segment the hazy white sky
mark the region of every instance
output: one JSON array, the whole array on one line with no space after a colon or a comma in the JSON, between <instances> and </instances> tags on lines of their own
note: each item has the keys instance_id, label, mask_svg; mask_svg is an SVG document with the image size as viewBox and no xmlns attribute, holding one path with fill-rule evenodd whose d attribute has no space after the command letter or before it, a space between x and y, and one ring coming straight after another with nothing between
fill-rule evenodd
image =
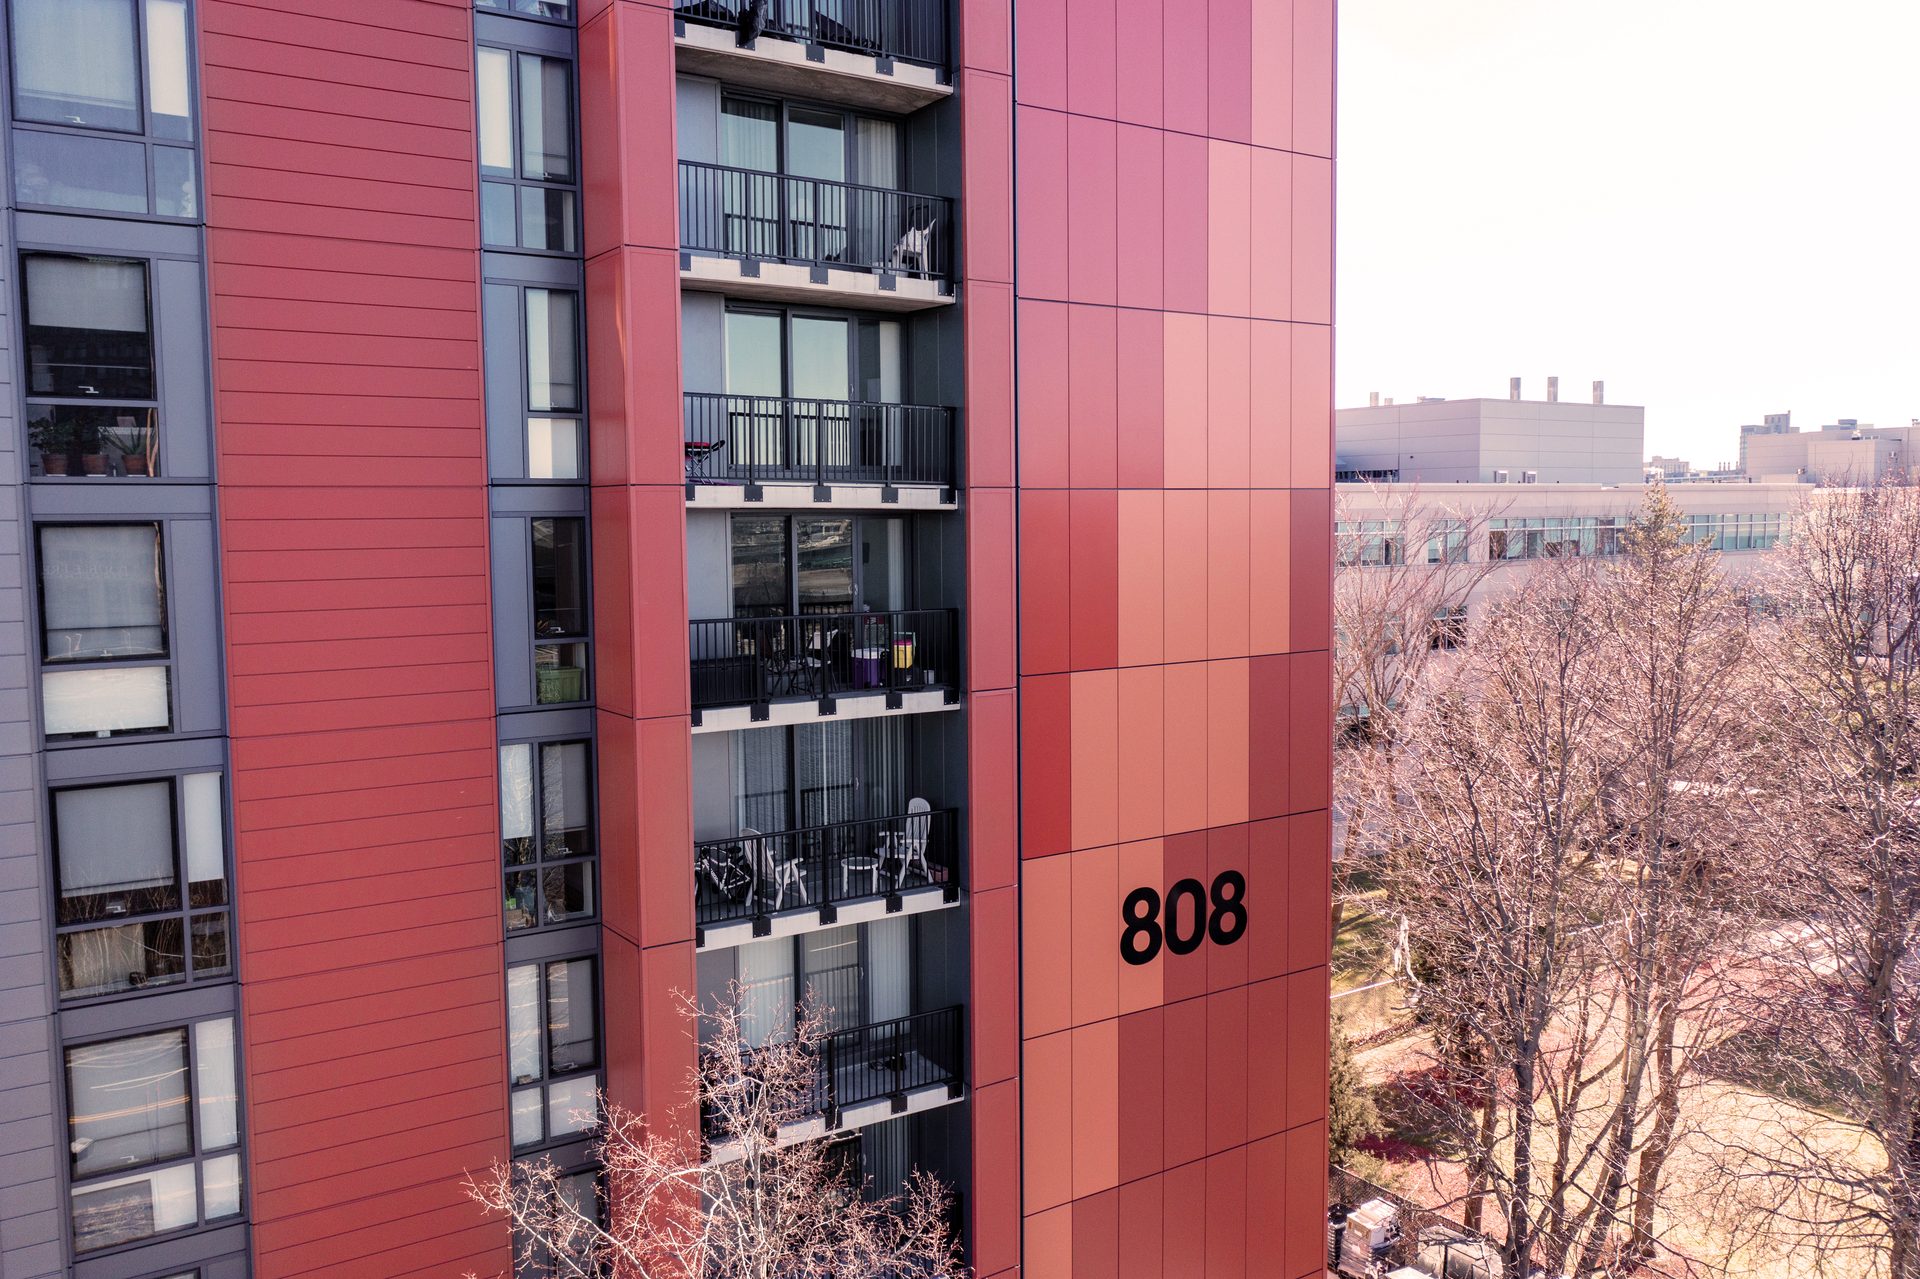
<instances>
[{"instance_id":1,"label":"hazy white sky","mask_svg":"<svg viewBox=\"0 0 1920 1279\"><path fill-rule=\"evenodd\" d=\"M1920 0L1340 0L1338 403L1363 404L1370 389L1391 397L1505 395L1508 376L1523 375L1527 398L1543 398L1546 375L1560 375L1563 398L1587 400L1592 379L1605 379L1609 401L1647 406L1647 449L1706 465L1735 457L1737 424L1788 409L1803 428L1846 417L1885 426L1920 418Z\"/></svg>"}]
</instances>

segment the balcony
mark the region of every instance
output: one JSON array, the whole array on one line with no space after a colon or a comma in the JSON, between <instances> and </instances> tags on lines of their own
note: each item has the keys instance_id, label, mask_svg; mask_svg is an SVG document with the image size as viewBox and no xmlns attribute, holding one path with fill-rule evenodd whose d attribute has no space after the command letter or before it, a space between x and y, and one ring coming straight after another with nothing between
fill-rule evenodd
<instances>
[{"instance_id":1,"label":"balcony","mask_svg":"<svg viewBox=\"0 0 1920 1279\"><path fill-rule=\"evenodd\" d=\"M759 27L746 0L677 0L675 7L676 53L680 69L772 91L897 112L911 111L952 93L948 72L948 6L945 0L771 0L759 5Z\"/></svg>"},{"instance_id":2,"label":"balcony","mask_svg":"<svg viewBox=\"0 0 1920 1279\"><path fill-rule=\"evenodd\" d=\"M958 1099L963 1091L964 1007L954 1006L834 1032L822 1037L817 1062L812 1110L821 1117L825 1131L854 1127ZM710 1140L718 1135L711 1115L703 1111L703 1129ZM717 1145L711 1153L715 1160L725 1159L729 1152ZM793 1133L794 1140L804 1140L819 1133Z\"/></svg>"},{"instance_id":3,"label":"balcony","mask_svg":"<svg viewBox=\"0 0 1920 1279\"><path fill-rule=\"evenodd\" d=\"M808 503L899 504L913 507L952 506L957 473L955 415L952 409L916 405L687 392L684 400L687 501L710 506L768 500L767 487L783 490L771 495L778 505L800 505Z\"/></svg>"},{"instance_id":4,"label":"balcony","mask_svg":"<svg viewBox=\"0 0 1920 1279\"><path fill-rule=\"evenodd\" d=\"M873 715L889 710L934 710L959 701L958 610L934 609L696 620L690 623L691 699L694 728L712 731L736 729L759 723L793 723L830 715Z\"/></svg>"},{"instance_id":5,"label":"balcony","mask_svg":"<svg viewBox=\"0 0 1920 1279\"><path fill-rule=\"evenodd\" d=\"M688 287L773 300L817 302L829 297L871 310L913 310L951 304L953 202L941 197L682 159L678 164L682 283Z\"/></svg>"},{"instance_id":6,"label":"balcony","mask_svg":"<svg viewBox=\"0 0 1920 1279\"><path fill-rule=\"evenodd\" d=\"M696 842L696 944L731 944L775 933L776 915L786 929L811 926L815 913L822 925L914 909L930 909L959 900L958 813L953 809L933 810L916 800L919 810L887 817L764 834L747 829L736 837Z\"/></svg>"}]
</instances>

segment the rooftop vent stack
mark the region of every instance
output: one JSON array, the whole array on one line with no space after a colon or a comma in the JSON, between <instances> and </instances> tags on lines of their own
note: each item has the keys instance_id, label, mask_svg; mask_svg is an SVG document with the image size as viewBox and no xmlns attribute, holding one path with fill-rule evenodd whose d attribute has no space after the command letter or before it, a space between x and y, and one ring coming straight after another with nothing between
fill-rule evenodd
<instances>
[{"instance_id":1,"label":"rooftop vent stack","mask_svg":"<svg viewBox=\"0 0 1920 1279\"><path fill-rule=\"evenodd\" d=\"M1383 402L1387 406L1391 406L1395 403L1392 397L1386 397Z\"/></svg>"},{"instance_id":2,"label":"rooftop vent stack","mask_svg":"<svg viewBox=\"0 0 1920 1279\"><path fill-rule=\"evenodd\" d=\"M1592 384L1592 402L1596 405L1604 405L1605 383L1601 380L1595 380Z\"/></svg>"},{"instance_id":3,"label":"rooftop vent stack","mask_svg":"<svg viewBox=\"0 0 1920 1279\"><path fill-rule=\"evenodd\" d=\"M1559 380L1558 376L1549 376L1547 380L1547 402L1555 404L1558 400Z\"/></svg>"},{"instance_id":4,"label":"rooftop vent stack","mask_svg":"<svg viewBox=\"0 0 1920 1279\"><path fill-rule=\"evenodd\" d=\"M1379 391L1373 391L1369 393L1369 407L1380 407L1381 397Z\"/></svg>"},{"instance_id":5,"label":"rooftop vent stack","mask_svg":"<svg viewBox=\"0 0 1920 1279\"><path fill-rule=\"evenodd\" d=\"M1509 381L1509 400L1517 401L1522 398L1522 379L1518 377L1511 377Z\"/></svg>"}]
</instances>

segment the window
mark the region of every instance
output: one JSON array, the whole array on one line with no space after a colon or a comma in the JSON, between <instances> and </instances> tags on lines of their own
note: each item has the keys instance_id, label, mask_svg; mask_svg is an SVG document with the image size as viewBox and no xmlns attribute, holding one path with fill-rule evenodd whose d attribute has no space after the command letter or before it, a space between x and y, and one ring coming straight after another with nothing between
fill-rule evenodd
<instances>
[{"instance_id":1,"label":"window","mask_svg":"<svg viewBox=\"0 0 1920 1279\"><path fill-rule=\"evenodd\" d=\"M1571 556L1611 555L1619 552L1622 527L1615 517L1569 516L1550 517L1501 518L1489 520L1489 557L1494 560L1508 560Z\"/></svg>"},{"instance_id":2,"label":"window","mask_svg":"<svg viewBox=\"0 0 1920 1279\"><path fill-rule=\"evenodd\" d=\"M1339 522L1336 529L1337 561L1341 567L1378 566L1392 566L1404 563L1403 539L1404 533L1399 522L1382 520Z\"/></svg>"},{"instance_id":3,"label":"window","mask_svg":"<svg viewBox=\"0 0 1920 1279\"><path fill-rule=\"evenodd\" d=\"M522 1279L557 1276L563 1273L570 1276L589 1273L583 1249L568 1253L569 1266L563 1272L547 1240L526 1237L516 1229L514 1235L514 1254L516 1258L529 1255L527 1249L530 1243L533 1249L529 1263L517 1270ZM593 1168L562 1173L558 1180L559 1193L571 1208L595 1219L603 1229L608 1223L606 1200L599 1183L599 1175ZM517 1171L526 1165L516 1165Z\"/></svg>"},{"instance_id":4,"label":"window","mask_svg":"<svg viewBox=\"0 0 1920 1279\"><path fill-rule=\"evenodd\" d=\"M137 991L232 976L220 776L213 772L178 777L54 790L50 798L57 893L55 922L58 975L62 998L72 999Z\"/></svg>"},{"instance_id":5,"label":"window","mask_svg":"<svg viewBox=\"0 0 1920 1279\"><path fill-rule=\"evenodd\" d=\"M190 219L200 217L195 154L188 0L14 0L11 10L14 69L14 184L18 204Z\"/></svg>"},{"instance_id":6,"label":"window","mask_svg":"<svg viewBox=\"0 0 1920 1279\"><path fill-rule=\"evenodd\" d=\"M496 480L579 481L586 478L585 434L581 417L585 405L582 382L580 293L574 288L489 280L483 295L490 466ZM554 264L564 281L576 278L571 269Z\"/></svg>"},{"instance_id":7,"label":"window","mask_svg":"<svg viewBox=\"0 0 1920 1279\"><path fill-rule=\"evenodd\" d=\"M1429 530L1426 560L1429 564L1458 564L1468 562L1466 522L1455 519L1441 519L1433 522Z\"/></svg>"},{"instance_id":8,"label":"window","mask_svg":"<svg viewBox=\"0 0 1920 1279\"><path fill-rule=\"evenodd\" d=\"M159 473L158 406L147 263L135 260L31 253L21 257L27 356L27 411L32 473L38 476L149 476Z\"/></svg>"},{"instance_id":9,"label":"window","mask_svg":"<svg viewBox=\"0 0 1920 1279\"><path fill-rule=\"evenodd\" d=\"M573 65L567 60L484 45L477 50L478 131L482 185L482 237L486 246L577 253L577 200L573 140Z\"/></svg>"},{"instance_id":10,"label":"window","mask_svg":"<svg viewBox=\"0 0 1920 1279\"><path fill-rule=\"evenodd\" d=\"M70 1142L71 1211L76 1252L85 1253L235 1216L242 1210L238 1096L233 1020L224 1018L66 1048L65 1055Z\"/></svg>"},{"instance_id":11,"label":"window","mask_svg":"<svg viewBox=\"0 0 1920 1279\"><path fill-rule=\"evenodd\" d=\"M590 744L583 741L508 744L501 747L501 809L505 874L505 926L509 932L578 921L595 914L595 845Z\"/></svg>"},{"instance_id":12,"label":"window","mask_svg":"<svg viewBox=\"0 0 1920 1279\"><path fill-rule=\"evenodd\" d=\"M572 15L572 0L476 0L476 7L558 20L569 20Z\"/></svg>"},{"instance_id":13,"label":"window","mask_svg":"<svg viewBox=\"0 0 1920 1279\"><path fill-rule=\"evenodd\" d=\"M531 520L531 548L534 614L534 660L538 705L581 702L587 699L588 633L587 599L588 583L585 521L578 518L552 518Z\"/></svg>"},{"instance_id":14,"label":"window","mask_svg":"<svg viewBox=\"0 0 1920 1279\"><path fill-rule=\"evenodd\" d=\"M170 726L162 538L158 523L45 525L37 527L44 730L50 739L166 731Z\"/></svg>"},{"instance_id":15,"label":"window","mask_svg":"<svg viewBox=\"0 0 1920 1279\"><path fill-rule=\"evenodd\" d=\"M1441 607L1434 612L1429 633L1429 645L1431 650L1454 650L1462 647L1466 644L1467 608L1462 605Z\"/></svg>"},{"instance_id":16,"label":"window","mask_svg":"<svg viewBox=\"0 0 1920 1279\"><path fill-rule=\"evenodd\" d=\"M509 1051L512 1142L518 1149L589 1130L596 1121L598 1073L596 962L589 957L515 965L508 968Z\"/></svg>"}]
</instances>

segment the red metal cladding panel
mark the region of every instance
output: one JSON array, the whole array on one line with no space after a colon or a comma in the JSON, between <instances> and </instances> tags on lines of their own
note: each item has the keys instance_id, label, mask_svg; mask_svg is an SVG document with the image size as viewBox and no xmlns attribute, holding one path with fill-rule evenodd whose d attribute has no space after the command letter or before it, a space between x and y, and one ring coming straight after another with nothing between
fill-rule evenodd
<instances>
[{"instance_id":1,"label":"red metal cladding panel","mask_svg":"<svg viewBox=\"0 0 1920 1279\"><path fill-rule=\"evenodd\" d=\"M1312 1272L1309 1227L1323 1199L1328 844L1331 600L1332 0L1029 0L1016 4L1015 371L1019 501L1020 867L1025 1104L1025 1270L1048 1276L1286 1276Z\"/></svg>"},{"instance_id":2,"label":"red metal cladding panel","mask_svg":"<svg viewBox=\"0 0 1920 1279\"><path fill-rule=\"evenodd\" d=\"M345 12L242 0L202 3L211 304L230 680L234 812L256 1276L406 1275L504 1267L507 1232L467 1202L458 1175L503 1153L506 1115L493 704L488 658L486 484L473 174L471 9L466 3L407 0ZM287 170L288 153L326 156L324 173Z\"/></svg>"}]
</instances>

